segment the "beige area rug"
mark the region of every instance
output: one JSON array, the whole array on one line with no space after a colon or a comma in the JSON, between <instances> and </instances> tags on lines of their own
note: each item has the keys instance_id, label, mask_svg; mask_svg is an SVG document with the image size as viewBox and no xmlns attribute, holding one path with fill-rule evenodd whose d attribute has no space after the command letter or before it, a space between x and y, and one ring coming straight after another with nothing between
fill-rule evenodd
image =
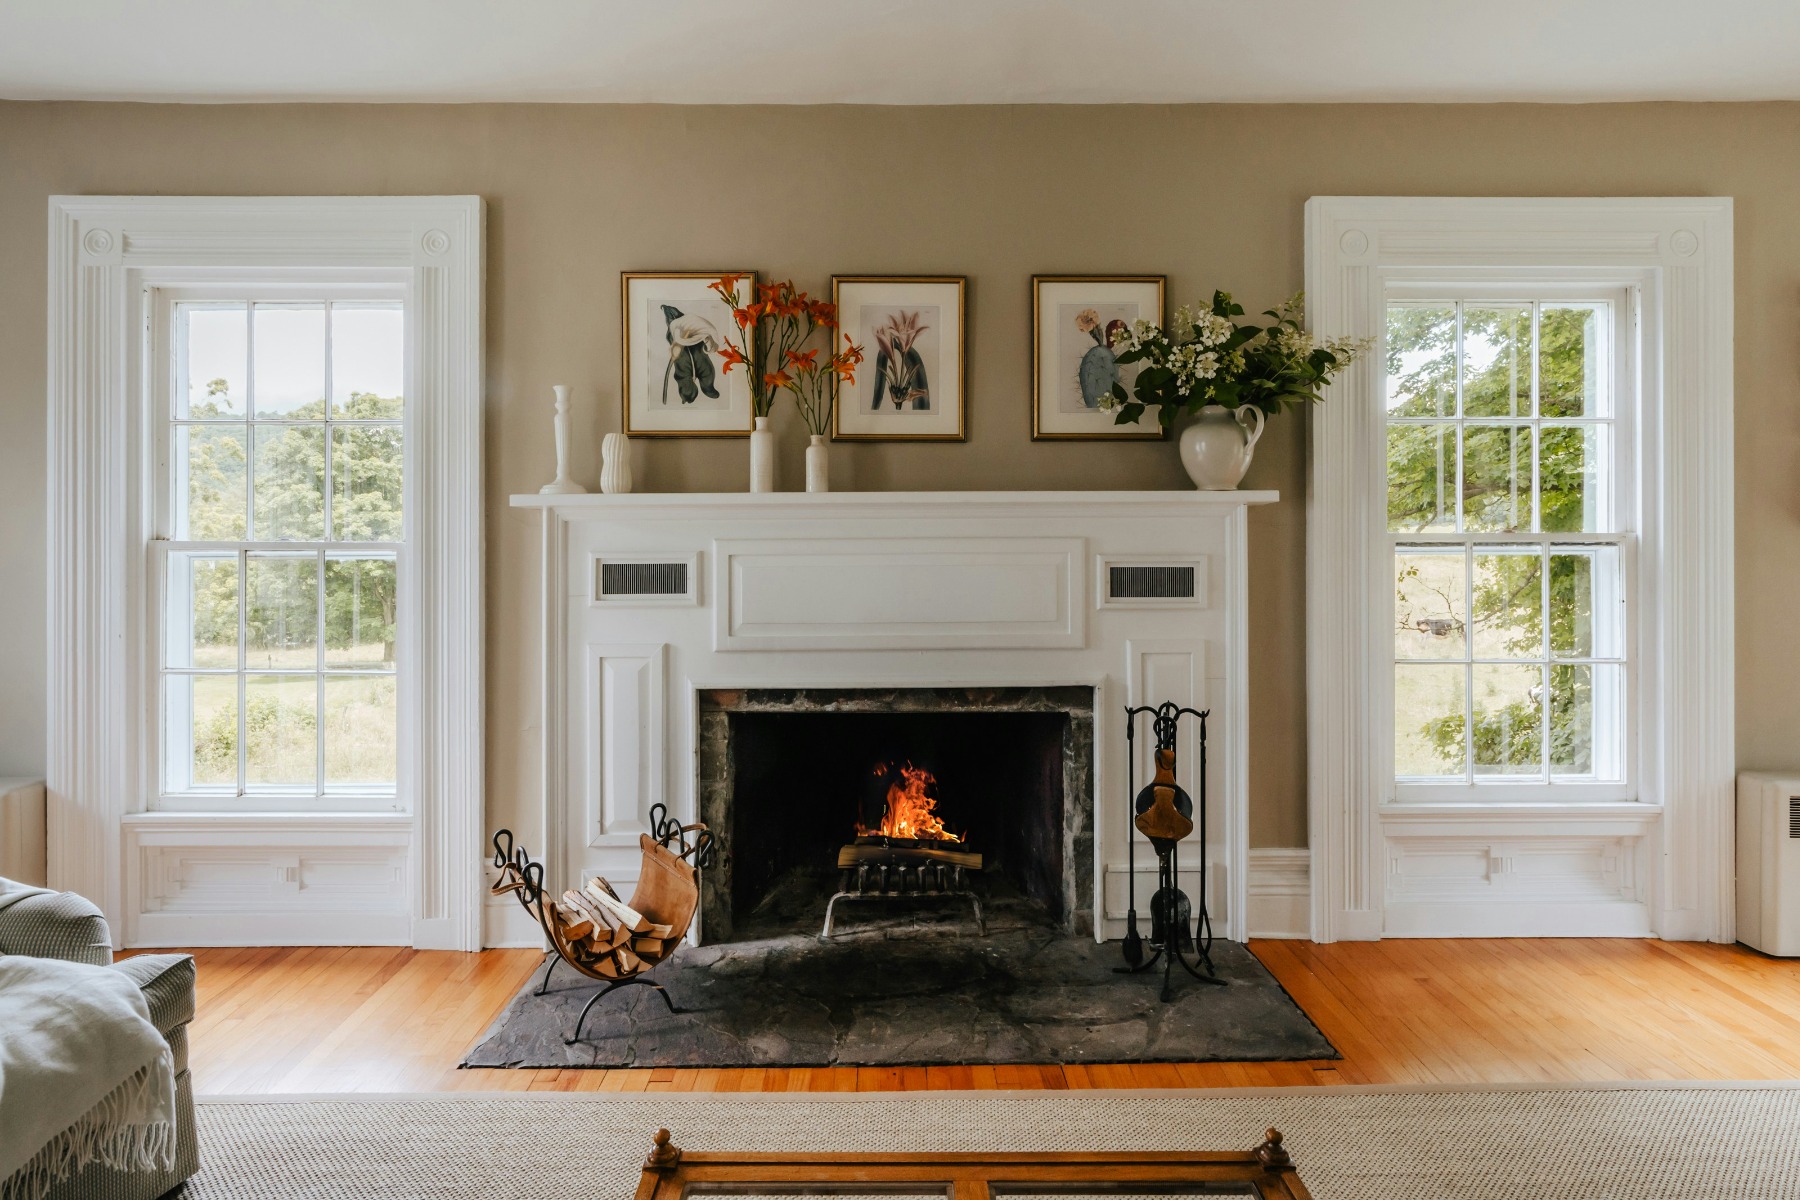
<instances>
[{"instance_id":1,"label":"beige area rug","mask_svg":"<svg viewBox=\"0 0 1800 1200\"><path fill-rule=\"evenodd\" d=\"M410 1197L456 1200L619 1200L633 1195L651 1129L666 1124L678 1145L695 1149L848 1150L1249 1149L1269 1124L1281 1128L1302 1177L1318 1200L1563 1200L1792 1200L1800 1195L1800 1085L1683 1085L1670 1087L1614 1085L1457 1091L1305 1088L1194 1092L1098 1091L1059 1094L973 1093L806 1095L487 1095L202 1099L198 1110L202 1168L185 1193L191 1200Z\"/></svg>"}]
</instances>

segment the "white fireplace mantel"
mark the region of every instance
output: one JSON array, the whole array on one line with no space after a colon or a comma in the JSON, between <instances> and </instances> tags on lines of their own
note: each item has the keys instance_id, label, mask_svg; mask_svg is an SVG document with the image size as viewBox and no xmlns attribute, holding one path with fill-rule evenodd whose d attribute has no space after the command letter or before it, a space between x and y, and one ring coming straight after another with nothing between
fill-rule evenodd
<instances>
[{"instance_id":1,"label":"white fireplace mantel","mask_svg":"<svg viewBox=\"0 0 1800 1200\"><path fill-rule=\"evenodd\" d=\"M542 511L543 858L554 885L593 872L628 886L638 864L637 840L658 801L685 821L696 813L698 696L705 689L1084 686L1096 688L1094 914L1097 934L1121 937L1128 884L1123 707L1168 700L1208 710L1209 901L1219 934L1242 941L1247 920L1247 509L1279 499L1274 491L1017 492L685 493L512 497L512 506ZM1125 584L1147 566L1173 567L1187 594L1138 596ZM489 910L489 942L531 941L498 904ZM1179 748L1181 784L1197 795L1198 741L1191 732ZM1137 855L1140 913L1146 910L1155 864ZM1148 725L1140 726L1139 786L1148 779ZM1198 886L1198 860L1191 852L1183 860L1184 888Z\"/></svg>"}]
</instances>

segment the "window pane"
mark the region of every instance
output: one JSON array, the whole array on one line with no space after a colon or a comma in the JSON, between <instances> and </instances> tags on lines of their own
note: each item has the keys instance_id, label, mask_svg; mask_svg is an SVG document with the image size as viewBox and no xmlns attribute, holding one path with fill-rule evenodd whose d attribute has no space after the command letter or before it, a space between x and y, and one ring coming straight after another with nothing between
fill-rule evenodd
<instances>
[{"instance_id":1,"label":"window pane","mask_svg":"<svg viewBox=\"0 0 1800 1200\"><path fill-rule=\"evenodd\" d=\"M396 565L393 555L362 557L328 556L325 567L326 664L328 668L394 669L395 665Z\"/></svg>"},{"instance_id":2,"label":"window pane","mask_svg":"<svg viewBox=\"0 0 1800 1200\"><path fill-rule=\"evenodd\" d=\"M1396 305L1388 308L1386 342L1388 392L1387 407L1391 417L1455 417L1455 306L1451 304L1430 305Z\"/></svg>"},{"instance_id":3,"label":"window pane","mask_svg":"<svg viewBox=\"0 0 1800 1200\"><path fill-rule=\"evenodd\" d=\"M1475 658L1541 659L1544 653L1542 619L1542 552L1536 548L1523 549L1477 548L1474 557L1474 586L1473 645Z\"/></svg>"},{"instance_id":4,"label":"window pane","mask_svg":"<svg viewBox=\"0 0 1800 1200\"><path fill-rule=\"evenodd\" d=\"M1623 779L1624 669L1616 665L1556 664L1550 667L1551 695L1551 774L1611 782Z\"/></svg>"},{"instance_id":5,"label":"window pane","mask_svg":"<svg viewBox=\"0 0 1800 1200\"><path fill-rule=\"evenodd\" d=\"M397 717L396 698L396 676L364 674L325 677L325 738L326 784L333 787L364 786L394 787L396 776Z\"/></svg>"},{"instance_id":6,"label":"window pane","mask_svg":"<svg viewBox=\"0 0 1800 1200\"><path fill-rule=\"evenodd\" d=\"M246 412L247 312L243 303L229 306L181 305L178 310L177 380L174 405L177 419L243 418Z\"/></svg>"},{"instance_id":7,"label":"window pane","mask_svg":"<svg viewBox=\"0 0 1800 1200\"><path fill-rule=\"evenodd\" d=\"M1543 668L1539 665L1477 665L1473 669L1473 694L1472 757L1475 776L1539 776L1542 770L1542 745Z\"/></svg>"},{"instance_id":8,"label":"window pane","mask_svg":"<svg viewBox=\"0 0 1800 1200\"><path fill-rule=\"evenodd\" d=\"M324 415L326 353L325 348L325 309L323 305L277 305L259 304L254 306L254 412L258 418L321 419Z\"/></svg>"},{"instance_id":9,"label":"window pane","mask_svg":"<svg viewBox=\"0 0 1800 1200\"><path fill-rule=\"evenodd\" d=\"M1467 417L1531 417L1531 308L1528 304L1492 307L1464 307L1463 415Z\"/></svg>"},{"instance_id":10,"label":"window pane","mask_svg":"<svg viewBox=\"0 0 1800 1200\"><path fill-rule=\"evenodd\" d=\"M1464 777L1465 771L1464 731L1466 699L1466 667L1459 665L1403 663L1395 667L1395 768L1397 776L1419 778Z\"/></svg>"},{"instance_id":11,"label":"window pane","mask_svg":"<svg viewBox=\"0 0 1800 1200\"><path fill-rule=\"evenodd\" d=\"M1541 430L1540 477L1543 529L1552 532L1599 532L1610 524L1605 517L1606 497L1600 481L1604 432L1593 426L1546 426Z\"/></svg>"},{"instance_id":12,"label":"window pane","mask_svg":"<svg viewBox=\"0 0 1800 1200\"><path fill-rule=\"evenodd\" d=\"M246 617L247 641L246 666L253 670L312 670L317 668L317 558L311 554L251 554L247 556L248 575Z\"/></svg>"},{"instance_id":13,"label":"window pane","mask_svg":"<svg viewBox=\"0 0 1800 1200\"><path fill-rule=\"evenodd\" d=\"M404 317L401 305L335 305L331 309L332 416L347 419L398 419L402 414L404 382Z\"/></svg>"},{"instance_id":14,"label":"window pane","mask_svg":"<svg viewBox=\"0 0 1800 1200\"><path fill-rule=\"evenodd\" d=\"M238 779L238 676L234 675L173 675L165 677L165 719L168 738L165 756L165 787L172 793L199 789L236 791Z\"/></svg>"},{"instance_id":15,"label":"window pane","mask_svg":"<svg viewBox=\"0 0 1800 1200\"><path fill-rule=\"evenodd\" d=\"M1395 657L1405 659L1461 659L1466 656L1467 642L1466 557L1461 547L1440 551L1412 548L1396 555L1396 614Z\"/></svg>"},{"instance_id":16,"label":"window pane","mask_svg":"<svg viewBox=\"0 0 1800 1200\"><path fill-rule=\"evenodd\" d=\"M401 428L396 425L379 426L349 426L334 428L332 449L333 535L338 541L378 541L399 540L402 534L401 506L403 465Z\"/></svg>"},{"instance_id":17,"label":"window pane","mask_svg":"<svg viewBox=\"0 0 1800 1200\"><path fill-rule=\"evenodd\" d=\"M220 541L243 539L246 528L247 443L244 426L183 426L175 428L171 462L174 476L172 490L174 537L183 540Z\"/></svg>"},{"instance_id":18,"label":"window pane","mask_svg":"<svg viewBox=\"0 0 1800 1200\"><path fill-rule=\"evenodd\" d=\"M1623 602L1618 549L1612 546L1588 547L1554 553L1551 558L1550 601L1551 606L1550 647L1553 655L1572 658L1591 657L1614 658L1623 656Z\"/></svg>"},{"instance_id":19,"label":"window pane","mask_svg":"<svg viewBox=\"0 0 1800 1200\"><path fill-rule=\"evenodd\" d=\"M1463 430L1462 488L1465 529L1484 531L1529 531L1531 527L1531 499L1532 477L1531 434L1530 426L1470 426Z\"/></svg>"},{"instance_id":20,"label":"window pane","mask_svg":"<svg viewBox=\"0 0 1800 1200\"><path fill-rule=\"evenodd\" d=\"M1603 305L1546 305L1541 308L1539 340L1540 414L1545 417L1587 417L1611 415L1604 405L1608 397L1602 372L1607 367L1602 329Z\"/></svg>"},{"instance_id":21,"label":"window pane","mask_svg":"<svg viewBox=\"0 0 1800 1200\"><path fill-rule=\"evenodd\" d=\"M1388 505L1390 530L1409 532L1455 528L1455 428L1447 425L1393 425L1388 428Z\"/></svg>"},{"instance_id":22,"label":"window pane","mask_svg":"<svg viewBox=\"0 0 1800 1200\"><path fill-rule=\"evenodd\" d=\"M324 536L324 512L323 508L325 431L323 427L261 426L255 429L255 539L260 540L317 540Z\"/></svg>"},{"instance_id":23,"label":"window pane","mask_svg":"<svg viewBox=\"0 0 1800 1200\"><path fill-rule=\"evenodd\" d=\"M251 675L246 678L246 704L245 719L247 790L314 790L317 776L317 675L287 676Z\"/></svg>"},{"instance_id":24,"label":"window pane","mask_svg":"<svg viewBox=\"0 0 1800 1200\"><path fill-rule=\"evenodd\" d=\"M219 555L171 553L167 568L167 666L180 668L236 670L238 663L238 557L234 554Z\"/></svg>"}]
</instances>

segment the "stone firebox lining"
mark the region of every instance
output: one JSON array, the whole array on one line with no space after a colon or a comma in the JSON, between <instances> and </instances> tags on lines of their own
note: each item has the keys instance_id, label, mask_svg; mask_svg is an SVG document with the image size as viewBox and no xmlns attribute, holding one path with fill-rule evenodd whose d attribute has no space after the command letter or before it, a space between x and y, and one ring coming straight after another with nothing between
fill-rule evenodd
<instances>
[{"instance_id":1,"label":"stone firebox lining","mask_svg":"<svg viewBox=\"0 0 1800 1200\"><path fill-rule=\"evenodd\" d=\"M700 935L708 944L731 939L733 924L730 832L733 826L734 785L731 746L733 713L1055 713L1067 716L1062 748L1063 926L1069 933L1093 934L1094 843L1094 688L1081 686L992 688L856 688L701 690L698 694L699 816L721 839L716 865L702 874Z\"/></svg>"}]
</instances>

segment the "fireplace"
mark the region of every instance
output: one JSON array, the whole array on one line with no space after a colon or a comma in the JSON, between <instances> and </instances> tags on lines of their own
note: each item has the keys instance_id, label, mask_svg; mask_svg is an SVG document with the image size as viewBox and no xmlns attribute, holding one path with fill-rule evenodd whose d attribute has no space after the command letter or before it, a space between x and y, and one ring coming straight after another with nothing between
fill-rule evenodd
<instances>
[{"instance_id":1,"label":"fireplace","mask_svg":"<svg viewBox=\"0 0 1800 1200\"><path fill-rule=\"evenodd\" d=\"M699 694L700 817L717 833L720 850L717 865L703 877L702 928L707 942L731 940L750 927L771 932L769 920L752 920L780 888L827 896L841 887L906 894L941 892L954 909L957 884L966 882L977 894L998 890L1022 900L1045 924L1091 934L1093 889L1092 687L976 689L847 689L703 691ZM874 887L848 863L860 858L894 872ZM966 864L977 855L981 866L964 880L934 866ZM861 914L851 906L837 913L838 928L854 928Z\"/></svg>"}]
</instances>

